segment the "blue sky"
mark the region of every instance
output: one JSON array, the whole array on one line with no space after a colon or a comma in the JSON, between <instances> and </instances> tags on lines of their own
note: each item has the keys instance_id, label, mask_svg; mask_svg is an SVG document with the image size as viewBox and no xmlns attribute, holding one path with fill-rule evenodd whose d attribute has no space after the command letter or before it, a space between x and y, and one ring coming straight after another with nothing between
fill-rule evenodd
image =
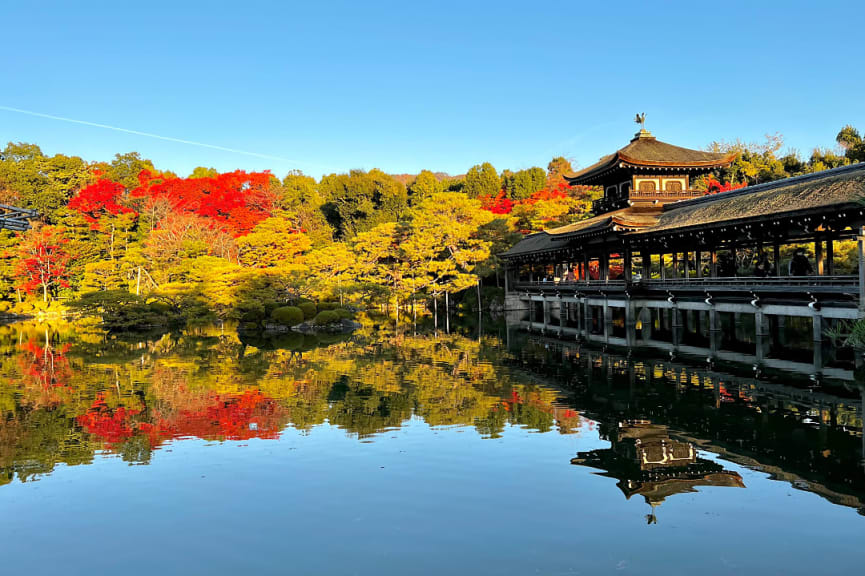
<instances>
[{"instance_id":1,"label":"blue sky","mask_svg":"<svg viewBox=\"0 0 865 576\"><path fill-rule=\"evenodd\" d=\"M807 154L815 146L834 146L834 135L847 122L865 130L865 43L860 39L865 7L861 2L429 2L158 2L27 2L0 0L4 45L0 78L0 105L271 156L267 158L167 141L0 109L0 141L37 142L46 153L77 154L89 160L109 159L117 152L137 150L163 168L186 174L199 165L229 169L270 169L279 176L296 167L312 175L375 167L396 173L433 169L459 174L478 162L490 161L499 169L545 165L553 155L564 155L581 167L625 144L635 131L634 113L647 113L647 128L665 141L700 149L713 140L762 140L764 133L782 133L788 146Z\"/></svg>"}]
</instances>

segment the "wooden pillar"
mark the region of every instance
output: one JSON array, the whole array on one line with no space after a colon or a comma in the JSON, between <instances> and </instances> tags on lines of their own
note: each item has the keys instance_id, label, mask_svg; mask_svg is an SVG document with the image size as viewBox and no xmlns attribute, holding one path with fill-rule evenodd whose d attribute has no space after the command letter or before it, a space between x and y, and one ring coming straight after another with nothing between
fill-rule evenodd
<instances>
[{"instance_id":1,"label":"wooden pillar","mask_svg":"<svg viewBox=\"0 0 865 576\"><path fill-rule=\"evenodd\" d=\"M779 240L776 239L773 244L773 262L775 270L775 275L778 276L784 275L782 273L781 267L780 244Z\"/></svg>"},{"instance_id":2,"label":"wooden pillar","mask_svg":"<svg viewBox=\"0 0 865 576\"><path fill-rule=\"evenodd\" d=\"M733 275L734 277L738 276L738 270L737 251L738 245L734 242L730 244L729 252L730 250L731 263L733 271Z\"/></svg>"},{"instance_id":3,"label":"wooden pillar","mask_svg":"<svg viewBox=\"0 0 865 576\"><path fill-rule=\"evenodd\" d=\"M660 275L660 279L665 281L666 277L665 262L665 257L664 253L660 253L659 255Z\"/></svg>"},{"instance_id":4,"label":"wooden pillar","mask_svg":"<svg viewBox=\"0 0 865 576\"><path fill-rule=\"evenodd\" d=\"M689 251L685 251L683 255L684 257L684 278L686 279L690 278L690 263L689 259L690 253Z\"/></svg>"},{"instance_id":5,"label":"wooden pillar","mask_svg":"<svg viewBox=\"0 0 865 576\"><path fill-rule=\"evenodd\" d=\"M609 276L609 254L606 247L601 254L599 261L599 279L607 283Z\"/></svg>"},{"instance_id":6,"label":"wooden pillar","mask_svg":"<svg viewBox=\"0 0 865 576\"><path fill-rule=\"evenodd\" d=\"M825 272L824 264L823 243L822 238L817 237L814 243L816 266L816 274L819 276L823 276Z\"/></svg>"},{"instance_id":7,"label":"wooden pillar","mask_svg":"<svg viewBox=\"0 0 865 576\"><path fill-rule=\"evenodd\" d=\"M716 248L712 248L710 252L710 275L712 278L716 278L718 274L717 266L718 262L718 257Z\"/></svg>"},{"instance_id":8,"label":"wooden pillar","mask_svg":"<svg viewBox=\"0 0 865 576\"><path fill-rule=\"evenodd\" d=\"M630 247L625 247L623 252L624 262L624 275L626 283L631 283L633 278L632 267L633 267L632 258L632 253Z\"/></svg>"},{"instance_id":9,"label":"wooden pillar","mask_svg":"<svg viewBox=\"0 0 865 576\"><path fill-rule=\"evenodd\" d=\"M832 237L826 239L826 275L834 275L834 241Z\"/></svg>"},{"instance_id":10,"label":"wooden pillar","mask_svg":"<svg viewBox=\"0 0 865 576\"><path fill-rule=\"evenodd\" d=\"M696 277L698 278L703 278L702 254L702 250L695 250L695 255Z\"/></svg>"},{"instance_id":11,"label":"wooden pillar","mask_svg":"<svg viewBox=\"0 0 865 576\"><path fill-rule=\"evenodd\" d=\"M589 271L589 263L588 254L584 252L583 257L583 262L584 280L587 284L590 278Z\"/></svg>"},{"instance_id":12,"label":"wooden pillar","mask_svg":"<svg viewBox=\"0 0 865 576\"><path fill-rule=\"evenodd\" d=\"M857 239L858 257L859 296L859 308L860 312L865 312L865 227L860 227L858 233Z\"/></svg>"},{"instance_id":13,"label":"wooden pillar","mask_svg":"<svg viewBox=\"0 0 865 576\"><path fill-rule=\"evenodd\" d=\"M651 254L649 250L643 249L641 253L642 257L642 278L646 281L651 279Z\"/></svg>"},{"instance_id":14,"label":"wooden pillar","mask_svg":"<svg viewBox=\"0 0 865 576\"><path fill-rule=\"evenodd\" d=\"M679 271L679 252L673 252L672 256L673 278L677 280L680 276Z\"/></svg>"}]
</instances>

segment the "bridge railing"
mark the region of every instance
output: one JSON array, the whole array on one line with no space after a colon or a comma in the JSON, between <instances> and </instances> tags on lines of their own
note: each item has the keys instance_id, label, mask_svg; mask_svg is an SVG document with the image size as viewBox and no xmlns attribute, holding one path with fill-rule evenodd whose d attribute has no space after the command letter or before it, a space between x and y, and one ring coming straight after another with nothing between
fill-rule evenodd
<instances>
[{"instance_id":1,"label":"bridge railing","mask_svg":"<svg viewBox=\"0 0 865 576\"><path fill-rule=\"evenodd\" d=\"M739 289L750 287L764 289L787 287L819 287L826 290L836 287L840 290L848 290L859 285L859 277L855 275L824 275L822 276L738 277L720 277L649 279L637 280L629 283L622 279L608 280L568 281L519 281L514 284L514 289L560 289L601 288L622 289L626 287L653 289L708 289L709 287Z\"/></svg>"}]
</instances>

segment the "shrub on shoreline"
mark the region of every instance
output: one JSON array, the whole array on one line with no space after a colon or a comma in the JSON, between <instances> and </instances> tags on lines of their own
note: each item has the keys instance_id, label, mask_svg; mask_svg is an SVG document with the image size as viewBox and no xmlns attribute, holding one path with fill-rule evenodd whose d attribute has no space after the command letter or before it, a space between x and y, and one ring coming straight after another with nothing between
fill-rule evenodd
<instances>
[{"instance_id":1,"label":"shrub on shoreline","mask_svg":"<svg viewBox=\"0 0 865 576\"><path fill-rule=\"evenodd\" d=\"M289 326L294 326L304 321L305 317L304 311L300 307L294 306L284 306L275 309L271 315L272 319L279 324Z\"/></svg>"},{"instance_id":2,"label":"shrub on shoreline","mask_svg":"<svg viewBox=\"0 0 865 576\"><path fill-rule=\"evenodd\" d=\"M297 305L298 309L302 311L305 320L309 320L314 318L317 314L318 310L315 303L311 302L302 302Z\"/></svg>"}]
</instances>

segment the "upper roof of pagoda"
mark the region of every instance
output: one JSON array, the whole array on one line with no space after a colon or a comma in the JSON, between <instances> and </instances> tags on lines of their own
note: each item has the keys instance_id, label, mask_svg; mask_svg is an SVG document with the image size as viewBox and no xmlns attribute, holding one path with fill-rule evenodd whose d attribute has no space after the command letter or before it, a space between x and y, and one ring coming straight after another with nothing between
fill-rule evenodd
<instances>
[{"instance_id":1,"label":"upper roof of pagoda","mask_svg":"<svg viewBox=\"0 0 865 576\"><path fill-rule=\"evenodd\" d=\"M623 168L640 168L689 169L697 168L705 170L711 170L729 165L735 159L735 153L718 153L695 150L666 143L656 139L648 130L641 129L627 145L613 153L603 157L593 165L565 178L570 185L593 185L612 171Z\"/></svg>"}]
</instances>

